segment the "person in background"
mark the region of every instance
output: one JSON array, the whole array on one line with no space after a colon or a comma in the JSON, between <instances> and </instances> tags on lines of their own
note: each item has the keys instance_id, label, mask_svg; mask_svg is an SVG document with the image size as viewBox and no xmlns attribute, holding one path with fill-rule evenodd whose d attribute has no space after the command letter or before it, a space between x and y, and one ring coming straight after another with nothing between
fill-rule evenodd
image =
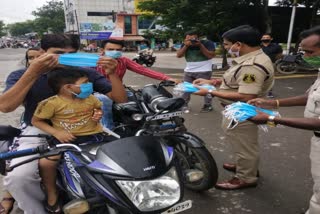
<instances>
[{"instance_id":1,"label":"person in background","mask_svg":"<svg viewBox=\"0 0 320 214\"><path fill-rule=\"evenodd\" d=\"M142 75L153 79L162 80L168 80L177 83L181 82L180 80L172 78L163 73L159 72L146 68L143 66L126 57L122 56L122 50L124 46L124 41L122 40L109 39L102 42L102 54L110 57L116 59L118 63L116 69L115 73L120 79L122 82L127 70L129 70ZM103 112L102 123L106 128L112 129L113 127L112 111L109 110L112 108L112 101L107 97L103 95L99 94L94 94L100 101L104 103L102 108ZM108 78L103 69L99 65L96 69L102 74Z\"/></svg>"},{"instance_id":2,"label":"person in background","mask_svg":"<svg viewBox=\"0 0 320 214\"><path fill-rule=\"evenodd\" d=\"M274 64L278 59L282 58L283 49L282 48L279 44L271 42L273 41L273 39L271 35L272 34L266 33L262 36L261 41L261 47L264 53L269 56L269 57ZM268 93L267 97L271 98L275 97L274 96L271 89Z\"/></svg>"},{"instance_id":3,"label":"person in background","mask_svg":"<svg viewBox=\"0 0 320 214\"><path fill-rule=\"evenodd\" d=\"M42 54L45 52L40 48L34 47L35 48L30 48L26 51L25 60L25 67L27 68L31 64L33 60L37 58Z\"/></svg>"},{"instance_id":4,"label":"person in background","mask_svg":"<svg viewBox=\"0 0 320 214\"><path fill-rule=\"evenodd\" d=\"M304 117L300 118L291 118L270 116L260 112L254 117L250 119L252 121L258 124L263 124L268 122L274 125L278 125L278 124L301 129L312 130L314 134L311 139L310 159L311 161L311 172L314 183L313 194L309 204L309 209L306 214L320 214L320 107L318 103L320 102L320 73L317 79L305 94L298 96L273 100L268 100L259 98L257 99L249 100L248 103L265 108L273 108L297 106L305 106ZM304 31L300 34L301 40L302 38L300 45L303 52L304 50L304 60L311 65L320 69L320 25L311 29Z\"/></svg>"},{"instance_id":5,"label":"person in background","mask_svg":"<svg viewBox=\"0 0 320 214\"><path fill-rule=\"evenodd\" d=\"M184 43L180 49L178 50L176 55L178 58L185 57L187 64L184 70L184 81L191 83L195 80L199 78L210 79L212 75L212 59L215 55L215 47L213 42L209 40L199 40L198 32L194 31L190 31L185 34L185 38ZM209 112L213 110L212 103L211 105L212 100L212 96L205 96L204 100L204 104L200 112ZM186 102L184 109L185 114L190 112L188 104L190 100L190 93L184 93L182 96Z\"/></svg>"}]
</instances>

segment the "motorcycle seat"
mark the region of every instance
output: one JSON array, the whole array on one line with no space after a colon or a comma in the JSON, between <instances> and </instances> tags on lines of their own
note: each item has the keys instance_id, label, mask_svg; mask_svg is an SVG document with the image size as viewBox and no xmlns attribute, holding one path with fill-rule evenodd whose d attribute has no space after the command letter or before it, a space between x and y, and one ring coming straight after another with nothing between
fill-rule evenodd
<instances>
[{"instance_id":1,"label":"motorcycle seat","mask_svg":"<svg viewBox=\"0 0 320 214\"><path fill-rule=\"evenodd\" d=\"M17 128L10 126L0 125L0 140L6 140L11 139L15 137L20 135L21 134L21 130Z\"/></svg>"}]
</instances>

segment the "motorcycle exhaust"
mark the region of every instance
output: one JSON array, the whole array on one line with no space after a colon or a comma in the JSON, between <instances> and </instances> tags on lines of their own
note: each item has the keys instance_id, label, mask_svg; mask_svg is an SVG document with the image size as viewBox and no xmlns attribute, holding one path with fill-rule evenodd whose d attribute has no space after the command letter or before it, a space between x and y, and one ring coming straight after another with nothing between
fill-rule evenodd
<instances>
[{"instance_id":1,"label":"motorcycle exhaust","mask_svg":"<svg viewBox=\"0 0 320 214\"><path fill-rule=\"evenodd\" d=\"M70 202L63 206L63 212L66 214L80 214L88 212L90 208L88 201L81 199L77 199L70 201Z\"/></svg>"}]
</instances>

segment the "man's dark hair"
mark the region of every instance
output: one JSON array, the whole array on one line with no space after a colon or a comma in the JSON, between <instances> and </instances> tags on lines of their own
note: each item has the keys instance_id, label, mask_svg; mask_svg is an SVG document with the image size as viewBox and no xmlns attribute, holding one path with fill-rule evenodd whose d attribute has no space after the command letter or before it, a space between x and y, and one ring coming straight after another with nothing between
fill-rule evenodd
<instances>
[{"instance_id":1,"label":"man's dark hair","mask_svg":"<svg viewBox=\"0 0 320 214\"><path fill-rule=\"evenodd\" d=\"M66 48L70 47L75 49L78 50L80 46L80 40L78 35L70 34L47 34L43 36L40 43L41 43L41 48L46 51L50 48Z\"/></svg>"},{"instance_id":2,"label":"man's dark hair","mask_svg":"<svg viewBox=\"0 0 320 214\"><path fill-rule=\"evenodd\" d=\"M317 47L320 47L320 26L316 26L316 27L306 30L300 33L300 38L301 40L306 38L312 35L317 35L319 37L319 41L316 44Z\"/></svg>"},{"instance_id":3,"label":"man's dark hair","mask_svg":"<svg viewBox=\"0 0 320 214\"><path fill-rule=\"evenodd\" d=\"M102 41L102 47L105 48L106 44L110 43L120 45L123 47L124 47L124 41L122 40L111 39L107 39L107 40Z\"/></svg>"},{"instance_id":4,"label":"man's dark hair","mask_svg":"<svg viewBox=\"0 0 320 214\"><path fill-rule=\"evenodd\" d=\"M235 28L231 29L223 34L222 37L223 38L233 43L238 42L240 42L252 47L260 46L261 40L261 36L260 32L256 29L248 25L243 25Z\"/></svg>"},{"instance_id":5,"label":"man's dark hair","mask_svg":"<svg viewBox=\"0 0 320 214\"><path fill-rule=\"evenodd\" d=\"M87 74L83 69L75 67L66 67L68 66L61 68L57 68L53 70L48 73L48 84L52 89L55 94L59 94L58 93L62 87L66 84L73 84L78 80L83 77L87 77Z\"/></svg>"},{"instance_id":6,"label":"man's dark hair","mask_svg":"<svg viewBox=\"0 0 320 214\"><path fill-rule=\"evenodd\" d=\"M266 35L271 37L272 39L272 37L271 33L265 33L261 36L265 36Z\"/></svg>"},{"instance_id":7,"label":"man's dark hair","mask_svg":"<svg viewBox=\"0 0 320 214\"><path fill-rule=\"evenodd\" d=\"M199 34L197 30L189 30L191 31L187 31L185 34L185 36L190 35L195 35L199 36Z\"/></svg>"}]
</instances>

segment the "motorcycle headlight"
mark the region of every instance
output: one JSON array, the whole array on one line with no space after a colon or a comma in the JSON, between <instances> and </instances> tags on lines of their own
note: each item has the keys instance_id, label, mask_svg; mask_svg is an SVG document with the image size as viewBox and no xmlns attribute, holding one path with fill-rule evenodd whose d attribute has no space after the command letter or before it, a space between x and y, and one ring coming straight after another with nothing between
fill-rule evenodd
<instances>
[{"instance_id":1,"label":"motorcycle headlight","mask_svg":"<svg viewBox=\"0 0 320 214\"><path fill-rule=\"evenodd\" d=\"M180 198L180 187L178 175L176 169L173 167L164 175L158 178L152 180L140 181L131 181L117 180L116 182L118 185L126 195L140 211L145 212L155 211L169 207L176 203Z\"/></svg>"}]
</instances>

